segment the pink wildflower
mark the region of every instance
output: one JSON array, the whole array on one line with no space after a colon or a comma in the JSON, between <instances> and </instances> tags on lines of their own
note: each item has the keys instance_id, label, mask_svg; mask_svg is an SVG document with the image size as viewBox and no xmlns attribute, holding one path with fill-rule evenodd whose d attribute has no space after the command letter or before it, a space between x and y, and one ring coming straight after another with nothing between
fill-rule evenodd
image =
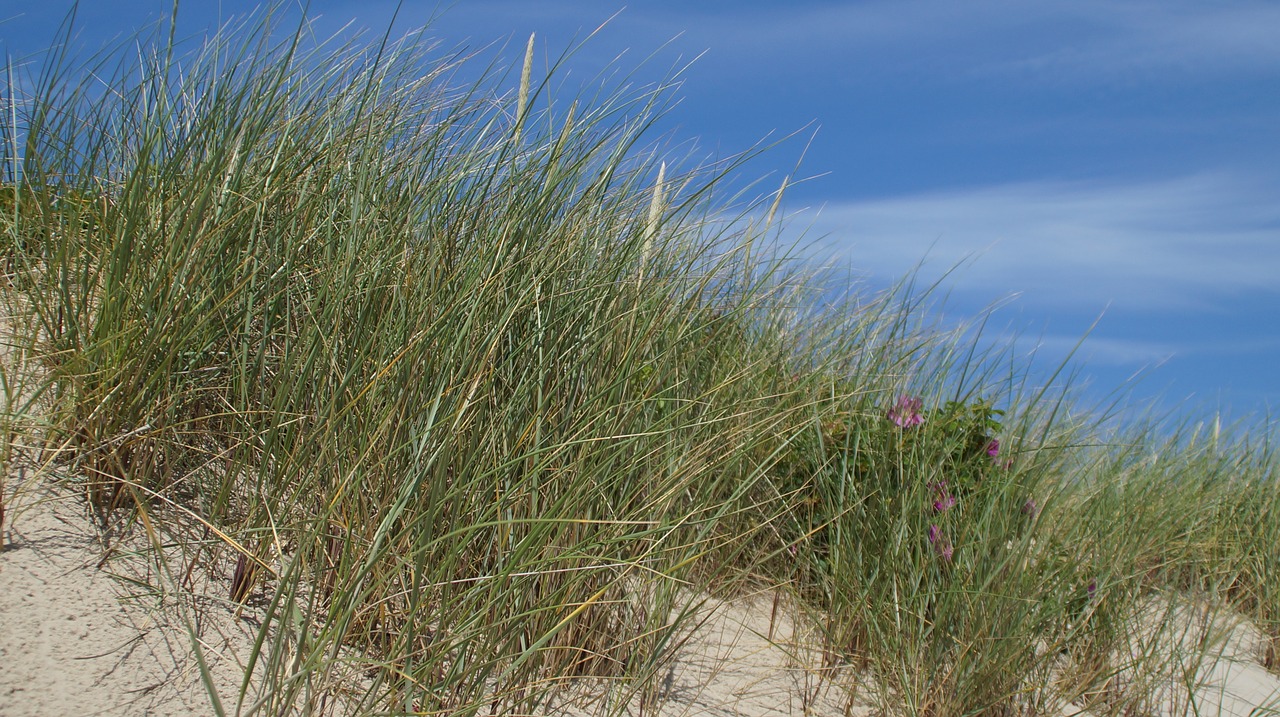
<instances>
[{"instance_id":1,"label":"pink wildflower","mask_svg":"<svg viewBox=\"0 0 1280 717\"><path fill-rule=\"evenodd\" d=\"M943 539L934 546L938 554L941 557L946 561L950 561L953 556L954 549L949 540Z\"/></svg>"},{"instance_id":2,"label":"pink wildflower","mask_svg":"<svg viewBox=\"0 0 1280 717\"><path fill-rule=\"evenodd\" d=\"M947 491L945 481L939 481L929 485L937 495L937 499L933 503L934 511L940 513L945 512L957 504L956 498Z\"/></svg>"},{"instance_id":3,"label":"pink wildflower","mask_svg":"<svg viewBox=\"0 0 1280 717\"><path fill-rule=\"evenodd\" d=\"M928 540L933 546L936 553L946 561L950 561L953 557L954 549L950 541L941 535L940 530L936 524L929 527L928 534Z\"/></svg>"},{"instance_id":4,"label":"pink wildflower","mask_svg":"<svg viewBox=\"0 0 1280 717\"><path fill-rule=\"evenodd\" d=\"M886 415L888 419L901 428L906 428L919 425L924 422L924 418L920 411L922 407L922 399L905 396L900 396L896 404L888 410Z\"/></svg>"}]
</instances>

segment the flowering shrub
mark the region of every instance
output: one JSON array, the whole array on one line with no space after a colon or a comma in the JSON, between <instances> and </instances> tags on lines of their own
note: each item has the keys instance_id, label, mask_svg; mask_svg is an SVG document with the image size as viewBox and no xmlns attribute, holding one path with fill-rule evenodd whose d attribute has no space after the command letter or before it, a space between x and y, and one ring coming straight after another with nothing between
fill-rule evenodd
<instances>
[{"instance_id":1,"label":"flowering shrub","mask_svg":"<svg viewBox=\"0 0 1280 717\"><path fill-rule=\"evenodd\" d=\"M1006 469L1013 465L1010 459L1001 457L1002 444L997 435L1002 428L1003 411L995 408L985 400L979 399L969 403L950 401L930 414L932 440L929 449L938 453L937 461L947 478L930 483L933 513L940 515L960 505L965 498L974 494L993 470ZM928 540L939 557L948 562L954 556L954 547L944 532L935 524L930 527ZM959 517L950 515L950 522L955 522Z\"/></svg>"},{"instance_id":2,"label":"flowering shrub","mask_svg":"<svg viewBox=\"0 0 1280 717\"><path fill-rule=\"evenodd\" d=\"M1000 459L1001 441L995 436L1002 428L1003 411L993 407L985 400L979 399L971 403L949 401L941 408L934 412L935 433L942 441L944 467L955 482L957 492L961 494L973 489L993 466L1006 467L1010 462Z\"/></svg>"},{"instance_id":3,"label":"flowering shrub","mask_svg":"<svg viewBox=\"0 0 1280 717\"><path fill-rule=\"evenodd\" d=\"M1034 500L1012 483L1019 475L1009 469L1017 446L1004 431L1004 413L985 399L952 400L932 407L924 396L894 393L880 403L820 410L817 419L789 441L775 465L780 493L796 500L776 555L780 565L813 600L846 617L831 625L827 638L835 650L856 656L878 633L880 615L860 612L864 606L891 602L924 617L933 628L928 640L943 652L960 643L947 636L963 634L966 613L952 609L970 598L975 580L986 580L992 566L1009 566L1007 545L1032 525L1039 508ZM912 586L908 596L902 593L902 585ZM861 395L852 389L843 395Z\"/></svg>"},{"instance_id":4,"label":"flowering shrub","mask_svg":"<svg viewBox=\"0 0 1280 717\"><path fill-rule=\"evenodd\" d=\"M1007 444L999 439L1004 413L985 400L951 401L930 410L920 396L902 394L875 413L833 412L813 431L805 433L792 444L792 451L777 465L783 485L803 499L805 521L795 526L796 540L807 546L806 556L824 564L833 530L845 536L873 530L893 533L892 524L907 517L917 504L930 516L926 548L934 556L950 562L957 554L957 539L968 517L966 507L986 481L1011 466ZM1022 496L1009 510L1035 516L1035 503Z\"/></svg>"}]
</instances>

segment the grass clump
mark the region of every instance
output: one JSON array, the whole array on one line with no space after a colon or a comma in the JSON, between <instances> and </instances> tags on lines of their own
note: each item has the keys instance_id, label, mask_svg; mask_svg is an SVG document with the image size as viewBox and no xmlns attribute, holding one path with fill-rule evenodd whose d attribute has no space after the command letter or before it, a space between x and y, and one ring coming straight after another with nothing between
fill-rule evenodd
<instances>
[{"instance_id":1,"label":"grass clump","mask_svg":"<svg viewBox=\"0 0 1280 717\"><path fill-rule=\"evenodd\" d=\"M270 595L266 622L279 628L254 657L267 671L261 694L235 697L234 709L277 710L324 695L326 678L354 647L351 670L367 676L365 705L456 712L533 708L553 680L581 674L642 676L657 669L674 628L668 616L681 581L724 537L720 520L763 474L749 459L752 447L787 417L753 391L776 370L752 338L751 317L777 283L744 264L739 240L707 231L709 180L660 166L637 144L665 100L664 88L535 109L545 99L527 57L517 101L493 98L488 77L460 90L449 81L457 62L440 58L419 38L363 44L312 43L304 24L281 36L263 24L229 30L179 62L170 46L110 73L92 72L107 88L46 76L6 139L9 196L18 196L6 226L16 294L33 312L16 337L42 358L49 408L47 441L106 519L124 512L183 548L173 574L234 575L228 598ZM59 209L66 197L103 196L91 223Z\"/></svg>"},{"instance_id":2,"label":"grass clump","mask_svg":"<svg viewBox=\"0 0 1280 717\"><path fill-rule=\"evenodd\" d=\"M829 667L846 666L843 685L889 710L921 714L1036 714L1072 700L1117 715L1147 698L1132 686L1157 670L1156 656L1122 657L1134 608L1174 591L1245 612L1276 640L1278 504L1274 463L1267 445L1105 433L1097 421L1075 419L1065 395L1031 385L1023 366L931 328L912 291L818 307L793 262L761 251L782 190L761 226L749 201L729 223L719 181L739 167L675 162L647 139L670 96L666 86L557 99L535 74L532 37L514 94L494 71L464 81L468 58L440 52L421 38L323 41L267 12L186 52L170 39L76 65L55 48L25 97L8 81L0 219L14 347L39 365L21 392L7 386L6 455L39 442L25 459L79 487L110 531L137 524L151 541L162 595L188 594L197 575L219 587L221 600L260 611L262 630L237 694L210 694L217 713L323 712L338 701L351 713L425 714L538 711L573 677L605 678L615 685L601 709L622 711L638 693L651 705L659 675L690 628L697 599L754 581L789 592L822 629ZM38 403L45 415L39 432L27 420Z\"/></svg>"}]
</instances>

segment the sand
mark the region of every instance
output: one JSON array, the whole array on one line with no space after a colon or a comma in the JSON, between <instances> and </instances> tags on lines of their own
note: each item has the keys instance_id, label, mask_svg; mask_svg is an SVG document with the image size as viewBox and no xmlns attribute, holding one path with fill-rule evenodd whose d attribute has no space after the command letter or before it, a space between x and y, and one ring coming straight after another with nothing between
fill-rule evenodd
<instances>
[{"instance_id":1,"label":"sand","mask_svg":"<svg viewBox=\"0 0 1280 717\"><path fill-rule=\"evenodd\" d=\"M214 713L200 676L186 625L172 610L156 610L162 600L113 574L114 565L98 566L104 552L80 498L39 485L22 497L17 516L11 504L12 528L6 527L7 544L0 556L0 714L9 717L60 715L201 715ZM200 623L204 654L221 694L235 694L244 672L237 658L247 654L257 626L227 610L209 611L213 618Z\"/></svg>"},{"instance_id":2,"label":"sand","mask_svg":"<svg viewBox=\"0 0 1280 717\"><path fill-rule=\"evenodd\" d=\"M186 624L174 614L172 602L140 590L124 556L100 567L103 550L82 499L52 486L26 486L0 563L0 716L13 717L56 715L215 715L200 676ZM785 614L773 615L772 599L761 597L733 602L707 601L699 614L700 627L682 648L679 658L663 678L658 703L648 714L676 715L725 715L845 714L851 699L823 677L820 654L804 646L813 642ZM238 618L231 606L205 606L198 627L203 650L229 715L236 711L226 696L237 694L257 626L250 609ZM598 713L604 702L578 692L576 704L553 704L548 713L586 715Z\"/></svg>"},{"instance_id":3,"label":"sand","mask_svg":"<svg viewBox=\"0 0 1280 717\"><path fill-rule=\"evenodd\" d=\"M19 504L9 503L12 527L6 526L6 547L0 555L0 716L13 717L56 715L203 715L215 713L199 674L187 627L167 601L116 575L118 560L100 567L102 547L81 499L49 485L25 486ZM703 606L698 630L691 635L662 679L657 702L648 704L645 714L729 716L874 714L872 709L835 686L810 635L790 617L792 610L775 611L770 593L729 602L709 600ZM1148 712L1161 715L1280 715L1280 678L1261 667L1265 640L1255 627L1238 617L1210 614L1190 602L1151 601L1133 622L1130 648L1134 654L1157 652L1165 657L1166 674L1146 679L1140 686L1150 695ZM239 615L229 606L203 609L198 629L217 689L224 699L237 693L244 674L243 664L257 627L250 614ZM548 714L590 715L599 712L605 701L586 700L550 705ZM1191 670L1179 660L1211 644L1218 658ZM1091 716L1089 711L1064 704L1060 714ZM1122 670L1116 679L1120 685L1144 678ZM636 714L639 702L633 698L629 711ZM237 712L234 703L226 703L228 714Z\"/></svg>"},{"instance_id":4,"label":"sand","mask_svg":"<svg viewBox=\"0 0 1280 717\"><path fill-rule=\"evenodd\" d=\"M1117 678L1120 689L1132 689L1134 682L1146 693L1149 711L1161 715L1195 714L1246 717L1253 715L1280 715L1280 678L1263 667L1268 640L1257 627L1240 616L1210 609L1187 598L1175 599L1150 598L1142 604L1133 618L1127 621L1129 628L1128 650L1131 655L1152 658L1160 668L1155 675L1139 676L1123 668Z\"/></svg>"}]
</instances>

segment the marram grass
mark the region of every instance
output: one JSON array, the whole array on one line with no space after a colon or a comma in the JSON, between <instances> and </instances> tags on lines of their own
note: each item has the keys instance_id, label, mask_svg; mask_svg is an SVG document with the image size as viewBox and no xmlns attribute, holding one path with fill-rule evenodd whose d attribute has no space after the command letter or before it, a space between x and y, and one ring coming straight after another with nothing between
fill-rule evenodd
<instances>
[{"instance_id":1,"label":"marram grass","mask_svg":"<svg viewBox=\"0 0 1280 717\"><path fill-rule=\"evenodd\" d=\"M54 46L33 78L10 67L5 94L0 231L6 274L12 348L34 360L25 374L6 367L5 462L69 477L108 525L137 525L153 542L164 590L179 595L197 574L262 613L262 630L240 691L209 696L216 713L472 714L535 711L580 676L608 680L600 711L619 711L653 689L691 623L690 601L761 582L793 595L823 633L834 677L853 694L899 714L1038 714L1070 701L1109 715L1143 707L1141 677L1163 669L1155 655L1117 659L1131 612L1153 596L1176 594L1243 614L1280 641L1280 490L1265 433L1103 431L1058 387L1036 386L1015 359L934 329L910 288L820 306L815 282L783 255L767 253L782 190L756 204L725 196L720 181L742 170L661 155L649 129L671 98L666 86L558 98L535 72L538 44L530 37L515 93L501 91L504 74L457 80L471 65L419 38L315 42L304 23L287 34L270 12L187 51L167 40L79 64Z\"/></svg>"}]
</instances>

